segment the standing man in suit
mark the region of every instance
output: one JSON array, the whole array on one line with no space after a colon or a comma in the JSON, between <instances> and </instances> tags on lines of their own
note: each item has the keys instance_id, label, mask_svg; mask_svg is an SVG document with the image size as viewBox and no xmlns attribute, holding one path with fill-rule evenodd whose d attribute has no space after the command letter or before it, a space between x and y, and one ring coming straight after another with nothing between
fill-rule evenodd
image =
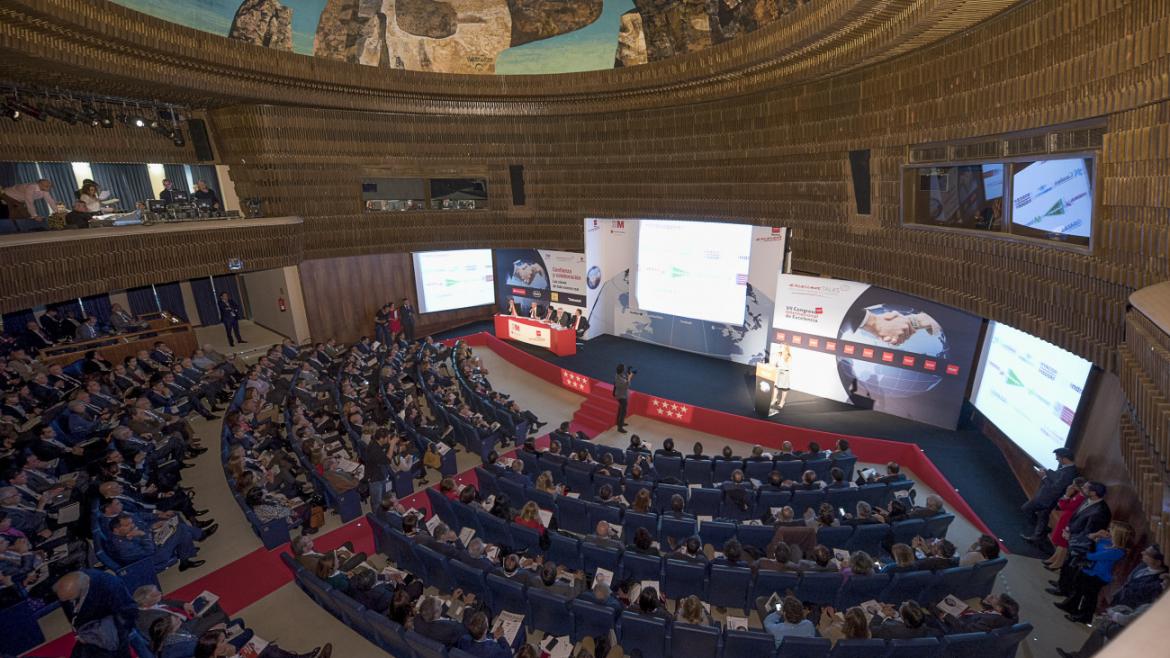
<instances>
[{"instance_id":1,"label":"standing man in suit","mask_svg":"<svg viewBox=\"0 0 1170 658\"><path fill-rule=\"evenodd\" d=\"M627 370L623 364L618 364L616 368L616 374L614 382L613 393L618 402L618 407L616 419L617 431L621 433L626 433L625 424L628 400L629 387L636 372L632 369Z\"/></svg>"},{"instance_id":2,"label":"standing man in suit","mask_svg":"<svg viewBox=\"0 0 1170 658\"><path fill-rule=\"evenodd\" d=\"M221 320L224 326L230 346L234 346L236 341L243 343L248 343L240 336L239 325L239 320L242 316L241 308L238 302L230 297L229 293L225 291L220 294L218 304Z\"/></svg>"},{"instance_id":3,"label":"standing man in suit","mask_svg":"<svg viewBox=\"0 0 1170 658\"><path fill-rule=\"evenodd\" d=\"M1021 538L1033 543L1041 542L1049 534L1048 521L1051 511L1078 474L1071 449L1061 447L1053 451L1058 462L1058 468L1054 470L1046 470L1039 489L1033 497L1023 505L1021 509L1027 517L1028 527L1033 529L1031 533L1023 533Z\"/></svg>"},{"instance_id":4,"label":"standing man in suit","mask_svg":"<svg viewBox=\"0 0 1170 658\"><path fill-rule=\"evenodd\" d=\"M67 574L57 581L53 588L71 625L78 634L78 643L71 654L71 658L130 658L129 635L134 628L138 614L138 608L124 585L118 577L98 570L85 569ZM97 641L100 631L92 634L87 633L87 626L104 627L98 626L107 618L112 619L113 637L103 638L115 647L107 650L90 640Z\"/></svg>"},{"instance_id":5,"label":"standing man in suit","mask_svg":"<svg viewBox=\"0 0 1170 658\"><path fill-rule=\"evenodd\" d=\"M399 310L402 327L408 341L413 342L415 334L415 311L412 304L408 298L402 298Z\"/></svg>"}]
</instances>

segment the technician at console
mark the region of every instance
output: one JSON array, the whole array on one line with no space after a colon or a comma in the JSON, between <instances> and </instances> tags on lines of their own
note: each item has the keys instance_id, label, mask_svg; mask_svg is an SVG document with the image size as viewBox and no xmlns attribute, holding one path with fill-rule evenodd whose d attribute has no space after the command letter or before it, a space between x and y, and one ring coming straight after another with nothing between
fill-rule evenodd
<instances>
[{"instance_id":1,"label":"technician at console","mask_svg":"<svg viewBox=\"0 0 1170 658\"><path fill-rule=\"evenodd\" d=\"M626 433L625 422L627 408L629 388L633 378L636 374L636 370L632 368L627 369L624 365L618 364L616 370L616 375L614 383L613 394L618 402L617 418L616 419L617 431L621 433Z\"/></svg>"},{"instance_id":2,"label":"technician at console","mask_svg":"<svg viewBox=\"0 0 1170 658\"><path fill-rule=\"evenodd\" d=\"M202 202L210 205L211 208L218 210L221 208L220 200L215 190L211 189L205 180L200 180L196 182L196 189L191 195L196 202Z\"/></svg>"}]
</instances>

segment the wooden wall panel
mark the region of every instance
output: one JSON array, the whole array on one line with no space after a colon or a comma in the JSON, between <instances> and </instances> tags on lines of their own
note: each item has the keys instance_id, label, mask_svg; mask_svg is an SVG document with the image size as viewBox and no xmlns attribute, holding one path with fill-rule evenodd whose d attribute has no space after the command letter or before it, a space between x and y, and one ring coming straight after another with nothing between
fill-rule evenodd
<instances>
[{"instance_id":1,"label":"wooden wall panel","mask_svg":"<svg viewBox=\"0 0 1170 658\"><path fill-rule=\"evenodd\" d=\"M343 341L352 341L363 335L373 336L373 316L387 300L397 302L404 297L410 298L415 308L419 309L414 282L411 253L385 253L381 254L308 260L300 264L300 274L311 334L316 341L331 337ZM489 317L493 307L486 306L419 315L416 324L416 336L421 337L427 334Z\"/></svg>"},{"instance_id":2,"label":"wooden wall panel","mask_svg":"<svg viewBox=\"0 0 1170 658\"><path fill-rule=\"evenodd\" d=\"M43 122L25 118L16 122L4 119L3 136L0 140L0 161L84 162L175 163L191 164L199 162L189 135L183 131L187 138L183 147L176 147L171 140L147 128L132 128L117 123L111 128L92 127L82 123L71 125L51 118ZM194 115L200 117L205 116L201 112Z\"/></svg>"}]
</instances>

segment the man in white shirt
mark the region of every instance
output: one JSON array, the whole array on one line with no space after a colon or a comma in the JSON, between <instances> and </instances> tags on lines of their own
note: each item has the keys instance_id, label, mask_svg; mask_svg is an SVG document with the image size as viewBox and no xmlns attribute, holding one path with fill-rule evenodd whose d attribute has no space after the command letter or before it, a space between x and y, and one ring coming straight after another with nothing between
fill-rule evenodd
<instances>
[{"instance_id":1,"label":"man in white shirt","mask_svg":"<svg viewBox=\"0 0 1170 658\"><path fill-rule=\"evenodd\" d=\"M52 182L47 179L41 179L33 183L18 184L4 189L3 194L4 201L8 205L10 218L17 219L38 218L35 201L43 199L48 206L50 214L56 209L57 202L50 193Z\"/></svg>"}]
</instances>

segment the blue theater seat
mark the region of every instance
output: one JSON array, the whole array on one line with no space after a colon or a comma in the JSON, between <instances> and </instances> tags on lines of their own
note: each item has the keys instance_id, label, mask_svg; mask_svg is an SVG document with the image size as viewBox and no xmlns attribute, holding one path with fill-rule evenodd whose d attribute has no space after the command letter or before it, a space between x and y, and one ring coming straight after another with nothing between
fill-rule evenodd
<instances>
[{"instance_id":1,"label":"blue theater seat","mask_svg":"<svg viewBox=\"0 0 1170 658\"><path fill-rule=\"evenodd\" d=\"M822 544L829 548L844 548L849 542L855 530L855 526L846 525L837 527L822 527L817 529L817 543Z\"/></svg>"},{"instance_id":2,"label":"blue theater seat","mask_svg":"<svg viewBox=\"0 0 1170 658\"><path fill-rule=\"evenodd\" d=\"M709 488L694 488L690 490L690 496L687 505L687 511L697 516L707 516L716 517L719 515L723 494L722 490Z\"/></svg>"},{"instance_id":3,"label":"blue theater seat","mask_svg":"<svg viewBox=\"0 0 1170 658\"><path fill-rule=\"evenodd\" d=\"M716 457L713 461L713 472L712 477L713 483L717 485L731 479L732 473L736 470L744 470L744 462L741 460L726 460Z\"/></svg>"},{"instance_id":4,"label":"blue theater seat","mask_svg":"<svg viewBox=\"0 0 1170 658\"><path fill-rule=\"evenodd\" d=\"M748 601L749 605L754 606L755 599L760 596L769 597L774 593L779 594L782 598L788 591L797 592L801 577L798 572L789 572L760 569L757 574Z\"/></svg>"},{"instance_id":5,"label":"blue theater seat","mask_svg":"<svg viewBox=\"0 0 1170 658\"><path fill-rule=\"evenodd\" d=\"M664 549L669 547L668 538L675 538L676 545L680 545L684 540L696 534L695 519L676 518L666 515L661 518L658 539Z\"/></svg>"},{"instance_id":6,"label":"blue theater seat","mask_svg":"<svg viewBox=\"0 0 1170 658\"><path fill-rule=\"evenodd\" d=\"M993 654L987 649L992 641L988 633L977 632L947 635L941 639L941 658L983 658Z\"/></svg>"},{"instance_id":7,"label":"blue theater seat","mask_svg":"<svg viewBox=\"0 0 1170 658\"><path fill-rule=\"evenodd\" d=\"M670 646L670 657L675 658L709 658L716 656L721 633L719 627L707 626L701 626L684 623L676 623L671 627Z\"/></svg>"},{"instance_id":8,"label":"blue theater seat","mask_svg":"<svg viewBox=\"0 0 1170 658\"><path fill-rule=\"evenodd\" d=\"M600 520L604 520L613 525L622 525L622 510L618 507L602 505L595 503L588 503L588 516L589 528L592 530Z\"/></svg>"},{"instance_id":9,"label":"blue theater seat","mask_svg":"<svg viewBox=\"0 0 1170 658\"><path fill-rule=\"evenodd\" d=\"M805 573L801 579L800 586L795 595L803 602L816 604L824 606L830 606L835 604L838 592L841 587L843 579L841 573Z\"/></svg>"},{"instance_id":10,"label":"blue theater seat","mask_svg":"<svg viewBox=\"0 0 1170 658\"><path fill-rule=\"evenodd\" d=\"M774 470L778 470L781 474L784 480L801 481L801 477L805 469L803 461L799 460L779 461L773 463Z\"/></svg>"},{"instance_id":11,"label":"blue theater seat","mask_svg":"<svg viewBox=\"0 0 1170 658\"><path fill-rule=\"evenodd\" d=\"M737 538L743 546L753 546L760 549L761 551L765 551L775 535L775 528L770 525L750 525L740 524L737 529Z\"/></svg>"},{"instance_id":12,"label":"blue theater seat","mask_svg":"<svg viewBox=\"0 0 1170 658\"><path fill-rule=\"evenodd\" d=\"M573 622L568 610L571 599L561 597L538 588L529 588L527 592L529 614L526 620L526 624L529 629L535 629L556 636L570 635L573 630Z\"/></svg>"},{"instance_id":13,"label":"blue theater seat","mask_svg":"<svg viewBox=\"0 0 1170 658\"><path fill-rule=\"evenodd\" d=\"M584 541L580 547L584 570L590 573L594 572L597 568L604 568L616 574L619 573L619 565L622 555L621 549L601 547Z\"/></svg>"},{"instance_id":14,"label":"blue theater seat","mask_svg":"<svg viewBox=\"0 0 1170 658\"><path fill-rule=\"evenodd\" d=\"M693 563L681 560L666 559L664 563L664 578L662 582L663 593L669 598L676 600L692 595L694 595L706 600L707 578L707 563Z\"/></svg>"},{"instance_id":15,"label":"blue theater seat","mask_svg":"<svg viewBox=\"0 0 1170 658\"><path fill-rule=\"evenodd\" d=\"M829 658L882 658L888 654L888 648L885 641L880 639L863 639L859 640L841 640L837 642L829 653Z\"/></svg>"},{"instance_id":16,"label":"blue theater seat","mask_svg":"<svg viewBox=\"0 0 1170 658\"><path fill-rule=\"evenodd\" d=\"M989 634L994 643L987 655L995 658L1012 658L1016 656L1018 645L1033 631L1033 626L1029 623L1022 623L1008 627L996 629Z\"/></svg>"},{"instance_id":17,"label":"blue theater seat","mask_svg":"<svg viewBox=\"0 0 1170 658\"><path fill-rule=\"evenodd\" d=\"M955 519L955 515L950 513L943 513L925 520L925 525L922 536L925 538L945 538L950 526Z\"/></svg>"},{"instance_id":18,"label":"blue theater seat","mask_svg":"<svg viewBox=\"0 0 1170 658\"><path fill-rule=\"evenodd\" d=\"M751 590L752 573L750 568L732 567L713 565L710 570L707 601L714 606L745 609L750 612L752 606L747 601L747 593Z\"/></svg>"},{"instance_id":19,"label":"blue theater seat","mask_svg":"<svg viewBox=\"0 0 1170 658\"><path fill-rule=\"evenodd\" d=\"M778 650L777 655L786 658L827 658L831 647L830 639L822 638L785 637Z\"/></svg>"},{"instance_id":20,"label":"blue theater seat","mask_svg":"<svg viewBox=\"0 0 1170 658\"><path fill-rule=\"evenodd\" d=\"M873 556L879 556L882 552L882 544L889 535L891 529L885 524L867 524L857 526L846 547L851 552L864 551Z\"/></svg>"},{"instance_id":21,"label":"blue theater seat","mask_svg":"<svg viewBox=\"0 0 1170 658\"><path fill-rule=\"evenodd\" d=\"M477 516L483 529L482 539L490 544L502 546L511 546L513 543L508 522L498 517L486 512L477 512Z\"/></svg>"},{"instance_id":22,"label":"blue theater seat","mask_svg":"<svg viewBox=\"0 0 1170 658\"><path fill-rule=\"evenodd\" d=\"M448 565L453 582L456 587L475 594L477 598L484 600L488 599L488 594L484 570L471 566L457 560L449 560Z\"/></svg>"},{"instance_id":23,"label":"blue theater seat","mask_svg":"<svg viewBox=\"0 0 1170 658\"><path fill-rule=\"evenodd\" d=\"M683 461L681 457L673 457L665 455L657 455L653 457L653 466L659 478L668 478L683 479Z\"/></svg>"},{"instance_id":24,"label":"blue theater seat","mask_svg":"<svg viewBox=\"0 0 1170 658\"><path fill-rule=\"evenodd\" d=\"M700 524L698 531L699 536L704 544L710 544L717 550L721 550L725 542L730 539L735 537L737 533L737 524L732 522L712 521L705 521Z\"/></svg>"},{"instance_id":25,"label":"blue theater seat","mask_svg":"<svg viewBox=\"0 0 1170 658\"><path fill-rule=\"evenodd\" d=\"M560 529L580 534L590 534L594 531L589 524L587 503L580 499L562 496L557 498L557 504L555 513L558 520L558 525Z\"/></svg>"},{"instance_id":26,"label":"blue theater seat","mask_svg":"<svg viewBox=\"0 0 1170 658\"><path fill-rule=\"evenodd\" d=\"M426 584L433 586L444 594L449 593L454 589L453 581L448 570L447 559L439 553L425 546L415 544L414 551L426 568Z\"/></svg>"},{"instance_id":27,"label":"blue theater seat","mask_svg":"<svg viewBox=\"0 0 1170 658\"><path fill-rule=\"evenodd\" d=\"M936 658L940 649L941 644L938 638L929 637L899 640L891 640L889 644L890 658Z\"/></svg>"},{"instance_id":28,"label":"blue theater seat","mask_svg":"<svg viewBox=\"0 0 1170 658\"><path fill-rule=\"evenodd\" d=\"M891 574L875 574L865 576L852 576L845 581L838 593L836 608L841 611L869 600L876 600L891 582Z\"/></svg>"},{"instance_id":29,"label":"blue theater seat","mask_svg":"<svg viewBox=\"0 0 1170 658\"><path fill-rule=\"evenodd\" d=\"M644 555L627 550L622 557L622 578L639 581L646 580L660 580L662 571L662 558L658 556Z\"/></svg>"},{"instance_id":30,"label":"blue theater seat","mask_svg":"<svg viewBox=\"0 0 1170 658\"><path fill-rule=\"evenodd\" d=\"M713 469L711 459L702 459L686 458L683 465L684 479L688 484L699 484L703 486L708 487L712 485Z\"/></svg>"},{"instance_id":31,"label":"blue theater seat","mask_svg":"<svg viewBox=\"0 0 1170 658\"><path fill-rule=\"evenodd\" d=\"M620 642L625 653L629 655L636 650L641 652L642 658L665 658L666 652L666 637L669 626L663 619L646 616L630 611L622 612L620 620Z\"/></svg>"},{"instance_id":32,"label":"blue theater seat","mask_svg":"<svg viewBox=\"0 0 1170 658\"><path fill-rule=\"evenodd\" d=\"M489 596L489 606L494 617L504 610L520 614L527 614L527 599L524 585L518 582L497 574L487 574L486 579Z\"/></svg>"},{"instance_id":33,"label":"blue theater seat","mask_svg":"<svg viewBox=\"0 0 1170 658\"><path fill-rule=\"evenodd\" d=\"M876 600L897 605L909 599L920 600L921 593L931 586L935 579L935 575L929 571L911 571L894 573L890 582Z\"/></svg>"},{"instance_id":34,"label":"blue theater seat","mask_svg":"<svg viewBox=\"0 0 1170 658\"><path fill-rule=\"evenodd\" d=\"M549 548L546 554L546 559L554 563L575 571L583 568L579 540L556 532L549 532Z\"/></svg>"},{"instance_id":35,"label":"blue theater seat","mask_svg":"<svg viewBox=\"0 0 1170 658\"><path fill-rule=\"evenodd\" d=\"M822 491L813 491L795 490L793 494L792 502L790 503L798 517L804 514L806 510L811 509L816 511L822 501L826 501L826 494Z\"/></svg>"},{"instance_id":36,"label":"blue theater seat","mask_svg":"<svg viewBox=\"0 0 1170 658\"><path fill-rule=\"evenodd\" d=\"M684 508L689 492L689 488L684 485L676 485L659 483L656 487L654 493L654 509L660 513L671 511L671 502L674 495L680 495L684 501Z\"/></svg>"},{"instance_id":37,"label":"blue theater seat","mask_svg":"<svg viewBox=\"0 0 1170 658\"><path fill-rule=\"evenodd\" d=\"M772 634L754 631L735 631L729 630L724 633L722 658L769 658L776 653L775 641Z\"/></svg>"},{"instance_id":38,"label":"blue theater seat","mask_svg":"<svg viewBox=\"0 0 1170 658\"><path fill-rule=\"evenodd\" d=\"M769 461L750 461L745 463L744 473L746 478L753 479L763 482L767 482L769 478L771 471L775 470L773 462Z\"/></svg>"},{"instance_id":39,"label":"blue theater seat","mask_svg":"<svg viewBox=\"0 0 1170 658\"><path fill-rule=\"evenodd\" d=\"M622 530L623 540L626 545L632 545L633 543L635 534L638 528L646 528L652 538L657 537L658 531L658 515L651 513L640 513L627 510L624 515L622 521Z\"/></svg>"},{"instance_id":40,"label":"blue theater seat","mask_svg":"<svg viewBox=\"0 0 1170 658\"><path fill-rule=\"evenodd\" d=\"M586 637L593 637L604 636L615 630L618 611L607 606L580 599L575 599L570 603L570 607L573 623L573 630L570 639L575 643Z\"/></svg>"},{"instance_id":41,"label":"blue theater seat","mask_svg":"<svg viewBox=\"0 0 1170 658\"><path fill-rule=\"evenodd\" d=\"M509 528L512 539L512 548L518 552L528 552L531 556L541 552L540 545L540 532L532 528L514 523L510 523Z\"/></svg>"},{"instance_id":42,"label":"blue theater seat","mask_svg":"<svg viewBox=\"0 0 1170 658\"><path fill-rule=\"evenodd\" d=\"M915 537L922 536L925 528L925 519L908 519L901 521L895 521L891 526L892 543L901 543L910 545Z\"/></svg>"},{"instance_id":43,"label":"blue theater seat","mask_svg":"<svg viewBox=\"0 0 1170 658\"><path fill-rule=\"evenodd\" d=\"M1001 557L991 560L987 560L974 565L974 573L956 586L955 595L962 599L975 598L984 598L991 593L998 576L1006 566L1007 558Z\"/></svg>"},{"instance_id":44,"label":"blue theater seat","mask_svg":"<svg viewBox=\"0 0 1170 658\"><path fill-rule=\"evenodd\" d=\"M408 645L412 647L415 655L419 658L447 658L447 652L446 647L442 644L426 637L413 631L406 631L404 635L405 641Z\"/></svg>"}]
</instances>

